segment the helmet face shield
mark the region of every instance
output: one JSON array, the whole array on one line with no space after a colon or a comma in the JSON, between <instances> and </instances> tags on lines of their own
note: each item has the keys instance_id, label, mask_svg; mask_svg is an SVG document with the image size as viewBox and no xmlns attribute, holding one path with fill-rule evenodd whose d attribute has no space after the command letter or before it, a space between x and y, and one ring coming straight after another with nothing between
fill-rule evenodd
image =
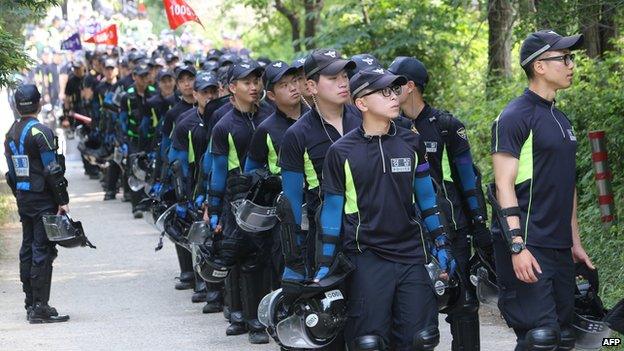
<instances>
[{"instance_id":1,"label":"helmet face shield","mask_svg":"<svg viewBox=\"0 0 624 351\"><path fill-rule=\"evenodd\" d=\"M435 258L432 258L431 262L425 266L428 272L430 278L433 284L438 302L438 309L440 312L447 313L454 308L460 296L462 288L458 273L456 270L452 275L444 274L438 262Z\"/></svg>"},{"instance_id":2,"label":"helmet face shield","mask_svg":"<svg viewBox=\"0 0 624 351\"><path fill-rule=\"evenodd\" d=\"M168 216L174 211L175 211L176 206L175 204L171 206L161 214L158 218L155 223L156 228L161 232L163 232L165 227L164 224Z\"/></svg>"},{"instance_id":3,"label":"helmet face shield","mask_svg":"<svg viewBox=\"0 0 624 351\"><path fill-rule=\"evenodd\" d=\"M193 244L202 245L206 242L206 240L212 236L210 229L208 224L203 221L194 221L191 226L188 233L188 240L189 244Z\"/></svg>"},{"instance_id":4,"label":"helmet face shield","mask_svg":"<svg viewBox=\"0 0 624 351\"><path fill-rule=\"evenodd\" d=\"M49 240L67 248L71 248L84 246L88 246L92 248L96 248L89 241L85 235L82 225L80 221L73 221L69 215L66 213L61 215L43 215L42 220L46 234Z\"/></svg>"},{"instance_id":5,"label":"helmet face shield","mask_svg":"<svg viewBox=\"0 0 624 351\"><path fill-rule=\"evenodd\" d=\"M144 188L147 184L146 182L139 179L133 175L129 176L127 181L128 185L132 191L136 192L139 191Z\"/></svg>"},{"instance_id":6,"label":"helmet face shield","mask_svg":"<svg viewBox=\"0 0 624 351\"><path fill-rule=\"evenodd\" d=\"M485 267L479 267L475 269L475 274L471 274L470 278L471 282L476 288L476 294L478 299L481 304L489 306L493 308L498 308L498 288L496 284L492 282L488 272Z\"/></svg>"},{"instance_id":7,"label":"helmet face shield","mask_svg":"<svg viewBox=\"0 0 624 351\"><path fill-rule=\"evenodd\" d=\"M269 230L274 227L278 220L275 207L270 207L258 205L247 199L246 199L239 203L232 202L232 206L238 226L245 231L250 232L260 232Z\"/></svg>"}]
</instances>

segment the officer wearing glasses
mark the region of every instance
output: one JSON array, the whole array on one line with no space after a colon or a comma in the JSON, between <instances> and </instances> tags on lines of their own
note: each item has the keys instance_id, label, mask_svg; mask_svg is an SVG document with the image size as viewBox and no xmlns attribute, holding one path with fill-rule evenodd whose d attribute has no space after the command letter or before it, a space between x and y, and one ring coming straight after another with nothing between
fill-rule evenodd
<instances>
[{"instance_id":1,"label":"officer wearing glasses","mask_svg":"<svg viewBox=\"0 0 624 351\"><path fill-rule=\"evenodd\" d=\"M577 137L567 116L556 107L556 93L571 86L574 73L574 56L569 52L582 47L583 35L564 37L550 30L530 34L522 44L520 55L521 64L529 80L529 85L522 95L510 102L495 121L492 128L492 147L496 197L501 209L497 220L493 221L492 229L499 290L499 306L505 320L517 335L516 351L529 350L572 350L576 341L571 327L574 310L575 272L574 261L585 263L589 268L594 268L580 241L576 210L577 203L575 186Z\"/></svg>"}]
</instances>

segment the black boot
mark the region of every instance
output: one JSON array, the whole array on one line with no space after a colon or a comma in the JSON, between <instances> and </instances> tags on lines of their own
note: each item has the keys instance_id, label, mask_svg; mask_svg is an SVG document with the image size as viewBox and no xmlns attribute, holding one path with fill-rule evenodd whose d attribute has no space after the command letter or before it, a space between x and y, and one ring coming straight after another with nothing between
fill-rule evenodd
<instances>
[{"instance_id":1,"label":"black boot","mask_svg":"<svg viewBox=\"0 0 624 351\"><path fill-rule=\"evenodd\" d=\"M116 199L116 193L111 191L107 191L104 196L104 201L112 200Z\"/></svg>"},{"instance_id":2,"label":"black boot","mask_svg":"<svg viewBox=\"0 0 624 351\"><path fill-rule=\"evenodd\" d=\"M247 329L244 321L242 309L240 285L240 265L236 264L230 271L225 281L225 287L228 291L229 298L230 324L226 330L226 335L238 335L246 333Z\"/></svg>"},{"instance_id":3,"label":"black boot","mask_svg":"<svg viewBox=\"0 0 624 351\"><path fill-rule=\"evenodd\" d=\"M59 315L56 309L48 305L49 296L51 287L51 282L52 266L50 261L46 261L42 266L33 266L31 270L31 283L33 291L33 301L34 303L28 319L31 324L64 322L70 319L68 315Z\"/></svg>"},{"instance_id":4,"label":"black boot","mask_svg":"<svg viewBox=\"0 0 624 351\"><path fill-rule=\"evenodd\" d=\"M244 321L243 316L241 311L237 311L235 312L231 312L230 319L231 323L226 329L226 335L230 336L243 334L247 332L247 329Z\"/></svg>"},{"instance_id":5,"label":"black boot","mask_svg":"<svg viewBox=\"0 0 624 351\"><path fill-rule=\"evenodd\" d=\"M180 276L180 282L174 287L178 290L185 290L190 289L195 287L195 278L192 261L192 257L189 251L180 246L176 244L175 247L181 273Z\"/></svg>"},{"instance_id":6,"label":"black boot","mask_svg":"<svg viewBox=\"0 0 624 351\"><path fill-rule=\"evenodd\" d=\"M193 289L194 287L194 276L193 272L182 272L180 275L178 284L177 282L174 289L178 290L184 290Z\"/></svg>"},{"instance_id":7,"label":"black boot","mask_svg":"<svg viewBox=\"0 0 624 351\"><path fill-rule=\"evenodd\" d=\"M223 311L223 284L213 283L207 283L207 289L206 304L201 311L204 313L217 313Z\"/></svg>"},{"instance_id":8,"label":"black boot","mask_svg":"<svg viewBox=\"0 0 624 351\"><path fill-rule=\"evenodd\" d=\"M248 261L242 264L241 269L241 299L243 307L243 315L249 330L249 342L252 344L264 344L269 342L269 337L264 326L257 320L257 311L260 300L270 291L270 278L268 268L259 258L259 254L257 253L248 258Z\"/></svg>"},{"instance_id":9,"label":"black boot","mask_svg":"<svg viewBox=\"0 0 624 351\"><path fill-rule=\"evenodd\" d=\"M200 276L198 280L196 275L195 280L195 288L191 300L194 303L206 302L206 297L207 293L206 288L206 284Z\"/></svg>"},{"instance_id":10,"label":"black boot","mask_svg":"<svg viewBox=\"0 0 624 351\"><path fill-rule=\"evenodd\" d=\"M249 332L248 339L251 344L265 344L269 343L269 336L266 331L266 329L256 318L255 320L247 321L248 329L249 327Z\"/></svg>"}]
</instances>

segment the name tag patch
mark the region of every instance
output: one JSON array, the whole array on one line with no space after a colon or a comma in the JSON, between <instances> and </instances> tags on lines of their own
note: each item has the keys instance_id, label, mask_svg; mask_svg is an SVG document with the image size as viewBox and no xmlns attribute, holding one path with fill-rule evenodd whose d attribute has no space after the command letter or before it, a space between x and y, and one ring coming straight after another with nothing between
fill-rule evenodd
<instances>
[{"instance_id":1,"label":"name tag patch","mask_svg":"<svg viewBox=\"0 0 624 351\"><path fill-rule=\"evenodd\" d=\"M573 129L567 129L567 131L569 135L571 141L577 141L576 137L574 133Z\"/></svg>"},{"instance_id":2,"label":"name tag patch","mask_svg":"<svg viewBox=\"0 0 624 351\"><path fill-rule=\"evenodd\" d=\"M426 152L431 153L436 153L437 151L437 142L433 141L425 141L424 143L426 147Z\"/></svg>"},{"instance_id":3,"label":"name tag patch","mask_svg":"<svg viewBox=\"0 0 624 351\"><path fill-rule=\"evenodd\" d=\"M391 172L394 173L411 172L411 159L409 158L391 158Z\"/></svg>"},{"instance_id":4,"label":"name tag patch","mask_svg":"<svg viewBox=\"0 0 624 351\"><path fill-rule=\"evenodd\" d=\"M13 155L15 156L11 156L16 176L21 177L28 177L29 175L29 159L27 155Z\"/></svg>"}]
</instances>

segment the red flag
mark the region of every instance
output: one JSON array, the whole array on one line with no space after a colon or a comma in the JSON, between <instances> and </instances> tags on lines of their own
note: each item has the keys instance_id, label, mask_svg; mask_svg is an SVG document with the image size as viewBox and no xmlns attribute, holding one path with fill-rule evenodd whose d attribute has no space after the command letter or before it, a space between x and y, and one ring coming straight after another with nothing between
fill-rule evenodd
<instances>
[{"instance_id":1,"label":"red flag","mask_svg":"<svg viewBox=\"0 0 624 351\"><path fill-rule=\"evenodd\" d=\"M192 8L183 0L164 0L164 5L169 25L171 29L175 29L184 23L190 21L194 21L198 23L203 27L203 24L202 24Z\"/></svg>"},{"instance_id":2,"label":"red flag","mask_svg":"<svg viewBox=\"0 0 624 351\"><path fill-rule=\"evenodd\" d=\"M109 26L98 32L92 37L86 40L84 42L99 44L103 44L117 46L118 42L117 30L116 23Z\"/></svg>"}]
</instances>

